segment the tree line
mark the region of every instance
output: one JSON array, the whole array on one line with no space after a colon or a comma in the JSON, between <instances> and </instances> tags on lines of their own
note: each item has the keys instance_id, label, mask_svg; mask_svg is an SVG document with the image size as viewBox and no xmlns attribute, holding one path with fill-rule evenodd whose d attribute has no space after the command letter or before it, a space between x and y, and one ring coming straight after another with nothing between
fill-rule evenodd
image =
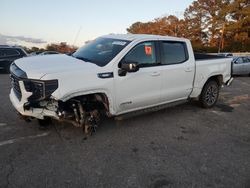
<instances>
[{"instance_id":1,"label":"tree line","mask_svg":"<svg viewBox=\"0 0 250 188\"><path fill-rule=\"evenodd\" d=\"M32 48L22 47L26 50L25 51L29 53L36 52L40 53L46 51L54 51L62 53L71 53L77 50L79 48L73 45L69 45L65 42L60 42L62 43L53 43L46 45L46 47L45 48L31 47Z\"/></svg>"},{"instance_id":2,"label":"tree line","mask_svg":"<svg viewBox=\"0 0 250 188\"><path fill-rule=\"evenodd\" d=\"M160 17L148 22L137 22L132 24L127 30L129 33L136 34L149 34L166 35L187 38L191 40L194 50L200 52L219 52L217 51L226 52L250 52L250 0L196 0L185 10L183 18L179 18L173 15Z\"/></svg>"}]
</instances>

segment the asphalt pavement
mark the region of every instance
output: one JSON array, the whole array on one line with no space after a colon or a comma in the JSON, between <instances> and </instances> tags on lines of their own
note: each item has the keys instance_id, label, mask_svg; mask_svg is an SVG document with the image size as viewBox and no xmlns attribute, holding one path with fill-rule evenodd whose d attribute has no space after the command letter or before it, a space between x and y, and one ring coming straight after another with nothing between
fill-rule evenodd
<instances>
[{"instance_id":1,"label":"asphalt pavement","mask_svg":"<svg viewBox=\"0 0 250 188\"><path fill-rule=\"evenodd\" d=\"M19 118L9 100L10 83L8 74L0 73L0 187L46 188L91 187L132 187L150 188L171 187L183 187L201 188L205 187L250 188L250 77L236 77L231 87L222 88L218 104L213 109L206 109L200 108L197 102L191 102L159 111L119 121L112 119L106 119L96 133L85 141L81 129L65 124L55 124L45 131L39 131L37 121L27 123Z\"/></svg>"}]
</instances>

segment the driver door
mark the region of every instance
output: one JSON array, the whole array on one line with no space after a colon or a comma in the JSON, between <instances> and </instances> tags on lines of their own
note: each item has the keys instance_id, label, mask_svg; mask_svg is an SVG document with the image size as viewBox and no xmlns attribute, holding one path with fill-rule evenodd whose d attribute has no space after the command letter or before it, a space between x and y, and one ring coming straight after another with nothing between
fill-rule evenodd
<instances>
[{"instance_id":1,"label":"driver door","mask_svg":"<svg viewBox=\"0 0 250 188\"><path fill-rule=\"evenodd\" d=\"M161 66L159 66L158 43L154 41L150 41L144 42L138 44L129 51L122 60L119 64L127 62L131 62L135 63L139 66L139 70L136 72L127 72L125 76L117 75L117 78L115 78L116 105L117 113L123 113L148 107L155 105L160 102L161 78Z\"/></svg>"},{"instance_id":2,"label":"driver door","mask_svg":"<svg viewBox=\"0 0 250 188\"><path fill-rule=\"evenodd\" d=\"M234 75L239 75L244 74L244 62L242 57L237 58L234 62L233 67L233 71Z\"/></svg>"}]
</instances>

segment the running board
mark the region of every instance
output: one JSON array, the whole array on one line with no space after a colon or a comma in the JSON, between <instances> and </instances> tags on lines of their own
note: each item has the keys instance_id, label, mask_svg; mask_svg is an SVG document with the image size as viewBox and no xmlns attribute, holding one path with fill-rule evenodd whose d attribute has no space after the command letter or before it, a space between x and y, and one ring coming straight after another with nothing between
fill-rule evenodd
<instances>
[{"instance_id":1,"label":"running board","mask_svg":"<svg viewBox=\"0 0 250 188\"><path fill-rule=\"evenodd\" d=\"M144 109L131 112L119 115L115 117L115 120L122 120L131 118L137 116L149 113L154 112L167 108L175 106L188 102L188 100L186 99L184 100L182 100L178 101L165 104L157 106Z\"/></svg>"}]
</instances>

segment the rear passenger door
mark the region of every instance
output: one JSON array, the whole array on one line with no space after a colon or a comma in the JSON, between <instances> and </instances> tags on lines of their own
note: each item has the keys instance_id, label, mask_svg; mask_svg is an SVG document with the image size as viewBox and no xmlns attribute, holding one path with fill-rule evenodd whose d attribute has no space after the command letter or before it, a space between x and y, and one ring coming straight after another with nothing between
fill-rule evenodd
<instances>
[{"instance_id":1,"label":"rear passenger door","mask_svg":"<svg viewBox=\"0 0 250 188\"><path fill-rule=\"evenodd\" d=\"M178 41L161 41L161 53L162 75L162 82L161 101L162 103L174 101L183 99L187 99L190 94L192 90L195 71L195 64L194 59L189 58L189 56L186 43Z\"/></svg>"}]
</instances>

